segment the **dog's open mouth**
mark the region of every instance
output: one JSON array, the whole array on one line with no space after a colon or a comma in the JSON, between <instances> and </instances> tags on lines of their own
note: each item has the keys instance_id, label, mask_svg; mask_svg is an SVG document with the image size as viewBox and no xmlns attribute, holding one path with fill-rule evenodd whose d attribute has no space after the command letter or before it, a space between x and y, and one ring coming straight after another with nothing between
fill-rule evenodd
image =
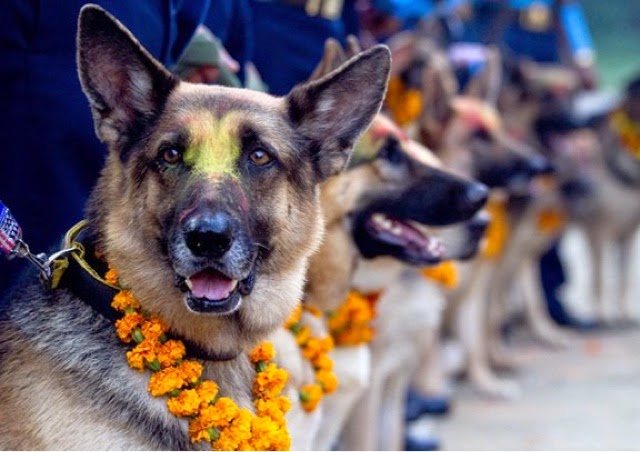
<instances>
[{"instance_id":1,"label":"dog's open mouth","mask_svg":"<svg viewBox=\"0 0 640 452\"><path fill-rule=\"evenodd\" d=\"M240 281L229 278L221 272L211 268L206 268L186 278L180 277L179 286L186 294L186 303L189 309L195 312L217 314L222 315L229 314L237 310L240 305L242 288L246 286L247 280Z\"/></svg>"},{"instance_id":2,"label":"dog's open mouth","mask_svg":"<svg viewBox=\"0 0 640 452\"><path fill-rule=\"evenodd\" d=\"M441 242L435 237L426 235L413 226L408 221L391 217L382 213L377 212L368 216L365 222L365 227L367 232L371 238L386 245L399 248L408 260L417 264L438 263L444 256L445 252L445 248Z\"/></svg>"}]
</instances>

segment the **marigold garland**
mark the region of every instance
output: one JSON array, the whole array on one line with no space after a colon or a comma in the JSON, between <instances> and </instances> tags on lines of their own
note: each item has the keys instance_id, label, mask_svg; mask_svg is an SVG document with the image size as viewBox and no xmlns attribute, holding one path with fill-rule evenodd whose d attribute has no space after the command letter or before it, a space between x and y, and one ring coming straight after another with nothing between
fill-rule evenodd
<instances>
[{"instance_id":1,"label":"marigold garland","mask_svg":"<svg viewBox=\"0 0 640 452\"><path fill-rule=\"evenodd\" d=\"M565 213L559 209L548 208L543 210L537 214L537 229L541 232L549 234L554 234L561 230L567 221L567 217Z\"/></svg>"},{"instance_id":2,"label":"marigold garland","mask_svg":"<svg viewBox=\"0 0 640 452\"><path fill-rule=\"evenodd\" d=\"M289 399L281 395L288 378L288 373L272 362L276 353L272 343L262 342L250 353L249 359L256 369L253 387L255 414L245 408L240 408L231 398L219 397L217 383L202 379L203 365L197 361L185 359L186 348L182 341L167 338L168 325L159 318L142 310L140 304L130 291L122 290L113 298L112 307L125 315L115 323L117 335L123 342L136 344L126 355L130 367L141 372L146 369L152 372L147 389L153 397L167 396L167 408L173 416L189 418L188 434L192 442L209 441L213 450L290 450L291 442L284 415L292 407ZM104 278L111 284L118 285L117 272L111 268Z\"/></svg>"},{"instance_id":3,"label":"marigold garland","mask_svg":"<svg viewBox=\"0 0 640 452\"><path fill-rule=\"evenodd\" d=\"M497 258L502 254L505 244L509 237L510 233L510 225L506 209L506 202L502 200L498 200L490 198L486 206L491 218L485 236L486 240L483 248L482 255L487 258Z\"/></svg>"},{"instance_id":4,"label":"marigold garland","mask_svg":"<svg viewBox=\"0 0 640 452\"><path fill-rule=\"evenodd\" d=\"M610 115L610 123L619 140L627 151L636 159L640 159L640 126L633 121L624 110L618 110Z\"/></svg>"},{"instance_id":5,"label":"marigold garland","mask_svg":"<svg viewBox=\"0 0 640 452\"><path fill-rule=\"evenodd\" d=\"M446 288L452 289L458 286L458 274L456 264L452 261L445 261L433 267L426 267L420 270L423 277L430 279L440 284Z\"/></svg>"},{"instance_id":6,"label":"marigold garland","mask_svg":"<svg viewBox=\"0 0 640 452\"><path fill-rule=\"evenodd\" d=\"M403 81L398 77L394 77L389 80L386 98L385 99L385 105L389 110L393 119L399 126L403 127L418 119L422 111L422 95L421 91L417 89L407 88Z\"/></svg>"},{"instance_id":7,"label":"marigold garland","mask_svg":"<svg viewBox=\"0 0 640 452\"><path fill-rule=\"evenodd\" d=\"M328 314L328 327L335 344L341 346L355 346L368 343L373 339L375 333L372 323L376 316L375 306L380 296L379 292L366 295L356 291L352 290L338 309Z\"/></svg>"},{"instance_id":8,"label":"marigold garland","mask_svg":"<svg viewBox=\"0 0 640 452\"><path fill-rule=\"evenodd\" d=\"M333 371L333 361L328 355L334 346L333 338L329 335L322 338L317 338L312 336L310 327L301 323L303 309L317 317L322 315L321 311L311 307L304 306L300 304L285 323L285 328L289 329L294 335L304 358L310 362L315 372L315 382L302 386L299 390L299 398L304 411L311 412L315 410L325 394L329 394L337 390L338 380Z\"/></svg>"}]
</instances>

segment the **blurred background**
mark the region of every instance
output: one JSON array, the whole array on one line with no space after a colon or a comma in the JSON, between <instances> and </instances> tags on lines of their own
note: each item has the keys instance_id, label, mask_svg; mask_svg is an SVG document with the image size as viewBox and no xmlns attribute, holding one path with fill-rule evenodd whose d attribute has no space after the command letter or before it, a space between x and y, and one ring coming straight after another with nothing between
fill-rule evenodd
<instances>
[{"instance_id":1,"label":"blurred background","mask_svg":"<svg viewBox=\"0 0 640 452\"><path fill-rule=\"evenodd\" d=\"M623 85L639 70L640 54L640 2L636 1L614 0L605 1L599 0L583 0L582 4L586 12L593 36L597 54L597 65L600 72L603 88L618 88Z\"/></svg>"}]
</instances>

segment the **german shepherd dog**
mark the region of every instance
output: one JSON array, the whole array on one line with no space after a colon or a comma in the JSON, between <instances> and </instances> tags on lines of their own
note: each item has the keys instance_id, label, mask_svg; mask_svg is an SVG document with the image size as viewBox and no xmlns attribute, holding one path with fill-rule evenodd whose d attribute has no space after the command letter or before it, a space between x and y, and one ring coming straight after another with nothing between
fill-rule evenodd
<instances>
[{"instance_id":1,"label":"german shepherd dog","mask_svg":"<svg viewBox=\"0 0 640 452\"><path fill-rule=\"evenodd\" d=\"M418 230L419 225L439 225L455 223L469 218L483 205L486 192L482 185L462 179L441 169L436 159L415 143L411 144L400 130L386 117L378 114L357 145L351 163L346 171L324 182L321 186L321 201L326 230L325 239L317 252L311 258L303 303L325 312L334 311L345 299L352 286L353 276L362 257L392 256L396 260L421 265L438 262L446 257L431 236ZM339 380L337 392L326 396L317 411L322 410L323 414L296 415L308 435L298 444L308 444L309 436L314 436L313 449L327 450L335 445L354 404L368 384L371 363L368 345L355 346L340 346L333 349L334 370ZM360 50L353 39L346 54L337 42L330 40L326 43L324 56L312 78L322 78ZM281 364L289 370L293 380L303 381L310 373L308 369L304 370L291 352ZM325 334L316 319L316 323L311 325L316 334ZM277 344L283 348L287 348L285 339L280 335Z\"/></svg>"},{"instance_id":2,"label":"german shepherd dog","mask_svg":"<svg viewBox=\"0 0 640 452\"><path fill-rule=\"evenodd\" d=\"M78 66L81 83L91 106L97 134L109 149L107 161L88 205L89 240L120 276L120 284L133 292L145 310L159 314L168 324L172 334L193 345L205 367L203 376L218 383L222 395L233 398L239 406L251 408L251 385L255 372L246 355L253 346L283 324L301 297L308 256L318 247L323 229L317 184L340 171L349 160L351 147L378 111L385 92L390 62L389 51L383 46L370 49L319 80L296 87L288 96L279 99L262 93L180 82L152 58L116 19L93 4L80 10L78 38ZM35 283L16 292L3 315L0 330L1 361L0 366L0 448L9 449L190 449L186 420L168 415L164 400L151 398L147 392L147 377L129 368L112 323L94 307L93 295L79 296L64 276L59 289L51 290Z\"/></svg>"},{"instance_id":3,"label":"german shepherd dog","mask_svg":"<svg viewBox=\"0 0 640 452\"><path fill-rule=\"evenodd\" d=\"M484 69L471 77L465 88L460 89L451 64L440 49L426 38L409 36L401 39L399 43L390 42L393 56L400 50L404 64L394 69L422 89L424 108L416 123L409 127L413 134L435 151L445 165L457 173L480 181L491 187L492 198L501 197L517 208L508 211L517 217L530 197L530 182L537 175L549 171L549 165L534 149L509 135L495 104L502 87L501 77L502 67L499 52L488 50ZM449 293L444 328L449 329L460 339L467 356L468 374L477 387L490 394L508 396L516 394L516 387L512 382L499 380L490 369L487 352L487 317L489 309L488 294L497 264L496 259L478 258L459 266L460 282L458 289ZM425 388L432 385L416 377L416 386ZM419 373L429 375L424 366Z\"/></svg>"},{"instance_id":4,"label":"german shepherd dog","mask_svg":"<svg viewBox=\"0 0 640 452\"><path fill-rule=\"evenodd\" d=\"M603 324L629 323L638 319L637 306L634 306L633 277L637 272L632 260L633 241L640 224L640 153L637 142L632 138L640 128L640 78L628 84L622 100L612 107L605 104L581 112L580 102L575 101L565 108L542 117L537 121L536 129L542 142L546 145L552 160L558 168L562 195L571 219L585 233L592 263L591 283L587 296L593 297L593 308L599 322Z\"/></svg>"}]
</instances>

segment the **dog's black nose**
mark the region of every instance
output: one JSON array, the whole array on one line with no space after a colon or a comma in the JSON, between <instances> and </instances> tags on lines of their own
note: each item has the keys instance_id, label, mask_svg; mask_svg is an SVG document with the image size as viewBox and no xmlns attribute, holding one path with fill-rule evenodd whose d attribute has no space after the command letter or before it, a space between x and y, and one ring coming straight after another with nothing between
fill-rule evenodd
<instances>
[{"instance_id":1,"label":"dog's black nose","mask_svg":"<svg viewBox=\"0 0 640 452\"><path fill-rule=\"evenodd\" d=\"M209 258L220 258L230 249L233 241L233 232L232 221L229 215L223 212L204 212L200 211L192 214L184 221L183 226L187 246L195 256Z\"/></svg>"},{"instance_id":2,"label":"dog's black nose","mask_svg":"<svg viewBox=\"0 0 640 452\"><path fill-rule=\"evenodd\" d=\"M480 237L484 234L490 222L490 217L488 213L484 210L482 210L471 219L467 226L470 233L474 236Z\"/></svg>"},{"instance_id":3,"label":"dog's black nose","mask_svg":"<svg viewBox=\"0 0 640 452\"><path fill-rule=\"evenodd\" d=\"M531 175L544 175L551 174L555 171L553 166L549 160L542 156L534 156L529 159L528 164Z\"/></svg>"},{"instance_id":4,"label":"dog's black nose","mask_svg":"<svg viewBox=\"0 0 640 452\"><path fill-rule=\"evenodd\" d=\"M465 207L470 210L474 212L478 210L486 203L488 196L489 191L485 185L480 183L475 182L473 183L469 183L464 194L462 198L462 204L464 205L459 207Z\"/></svg>"}]
</instances>

